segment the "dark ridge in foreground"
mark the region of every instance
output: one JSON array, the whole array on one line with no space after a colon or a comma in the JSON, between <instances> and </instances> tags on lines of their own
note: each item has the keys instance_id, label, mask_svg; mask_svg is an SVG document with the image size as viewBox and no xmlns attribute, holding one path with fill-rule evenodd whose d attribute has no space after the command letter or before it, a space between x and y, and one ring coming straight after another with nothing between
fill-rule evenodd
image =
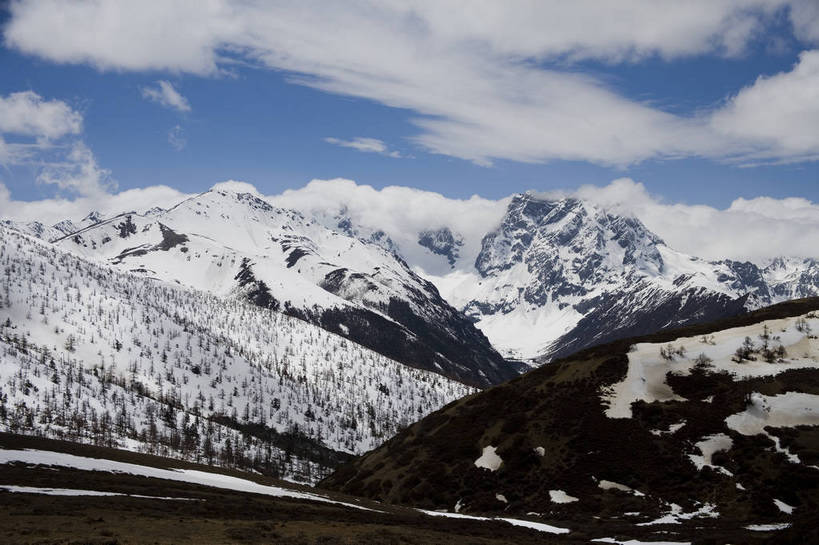
<instances>
[{"instance_id":1,"label":"dark ridge in foreground","mask_svg":"<svg viewBox=\"0 0 819 545\"><path fill-rule=\"evenodd\" d=\"M605 413L609 403L601 398L601 390L625 379L629 365L628 351L634 343L669 343L679 338L709 335L722 330L807 314L819 309L819 298L808 298L775 305L744 315L625 340L586 349L509 382L459 400L430 415L371 452L338 469L318 486L387 502L469 513L519 515L538 513L549 519L571 520L579 524L595 517L628 519L636 523L651 522L670 512L673 503L689 514L712 504L725 524L792 523L792 528L778 532L776 543L819 542L819 469L819 427L813 426L766 428L770 435L743 435L727 427L724 419L748 409L753 391L769 397L791 391L819 395L819 370L812 368L777 369L777 374L740 379L723 371L693 370L689 374L668 372L666 382L681 399L632 403L632 418L609 418ZM733 446L713 456L713 467L697 468L688 455L701 453L694 444L718 433L729 436ZM495 472L474 464L490 445L503 462ZM794 464L774 445L774 436L802 461ZM560 491L579 499L570 503L556 503L549 492ZM775 499L796 508L791 516L776 508ZM686 424L675 431L661 432L681 422ZM619 490L608 486L604 480L624 486ZM692 518L698 525L711 518ZM659 524L662 529L679 527Z\"/></svg>"}]
</instances>

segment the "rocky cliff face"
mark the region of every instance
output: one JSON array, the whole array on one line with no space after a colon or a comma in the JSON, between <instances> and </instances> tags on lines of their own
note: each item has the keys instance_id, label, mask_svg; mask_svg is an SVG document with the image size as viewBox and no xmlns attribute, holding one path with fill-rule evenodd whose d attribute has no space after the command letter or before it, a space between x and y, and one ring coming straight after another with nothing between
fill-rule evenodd
<instances>
[{"instance_id":1,"label":"rocky cliff face","mask_svg":"<svg viewBox=\"0 0 819 545\"><path fill-rule=\"evenodd\" d=\"M475 273L451 290L452 302L463 309L501 352L508 357L543 362L593 344L670 327L729 316L788 299L819 294L816 260L777 259L763 267L747 262L728 261L709 262L673 250L635 218L619 215L578 199L543 200L524 193L513 198L499 227L485 235L474 265Z\"/></svg>"}]
</instances>

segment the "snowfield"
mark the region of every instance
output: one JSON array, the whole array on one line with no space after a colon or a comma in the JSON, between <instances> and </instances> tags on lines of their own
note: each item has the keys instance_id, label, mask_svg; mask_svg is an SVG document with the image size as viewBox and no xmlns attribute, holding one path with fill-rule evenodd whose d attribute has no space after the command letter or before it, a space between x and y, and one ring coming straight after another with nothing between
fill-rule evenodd
<instances>
[{"instance_id":1,"label":"snowfield","mask_svg":"<svg viewBox=\"0 0 819 545\"><path fill-rule=\"evenodd\" d=\"M333 451L359 453L371 449L422 416L475 390L435 373L413 369L306 322L238 299L228 299L131 274L117 272L0 226L0 263L6 273L0 277L0 429L21 433L36 433L219 464L267 467L283 477L312 482L326 475ZM238 432L242 428L274 439L272 449L254 436Z\"/></svg>"},{"instance_id":2,"label":"snowfield","mask_svg":"<svg viewBox=\"0 0 819 545\"><path fill-rule=\"evenodd\" d=\"M104 459L91 458L50 451L36 450L20 450L0 449L0 464L17 463L62 467L88 471L102 471L127 474L189 483L218 488L273 496L331 503L362 510L373 510L358 505L332 500L318 494L300 492L280 487L264 485L248 480L223 474L183 469L163 469Z\"/></svg>"},{"instance_id":3,"label":"snowfield","mask_svg":"<svg viewBox=\"0 0 819 545\"><path fill-rule=\"evenodd\" d=\"M813 312L803 316L765 321L749 326L728 329L703 337L680 338L668 343L641 343L634 345L628 355L629 363L626 379L605 389L601 397L609 403L605 414L610 418L631 418L631 403L640 400L647 402L678 400L685 400L673 392L665 380L667 372L686 375L691 373L697 358L701 354L708 358L714 372L727 371L739 379L779 374L787 370L803 368L819 368L819 340L812 338L808 331L819 332L819 319ZM781 345L787 353L782 362L768 362L759 357L754 361L735 362L732 358L747 336L758 346L766 326L771 334L771 346ZM815 399L800 396L796 402L807 403L807 407L819 409ZM661 356L661 350L670 347L683 354L673 354L669 360ZM805 321L809 329L800 332L798 324Z\"/></svg>"},{"instance_id":4,"label":"snowfield","mask_svg":"<svg viewBox=\"0 0 819 545\"><path fill-rule=\"evenodd\" d=\"M430 516L454 518L487 521L497 520L507 522L513 525L524 527L552 534L566 534L571 531L568 529L554 526L548 524L518 519L498 517L483 517L467 515L442 511L434 511L418 509L418 511Z\"/></svg>"}]
</instances>

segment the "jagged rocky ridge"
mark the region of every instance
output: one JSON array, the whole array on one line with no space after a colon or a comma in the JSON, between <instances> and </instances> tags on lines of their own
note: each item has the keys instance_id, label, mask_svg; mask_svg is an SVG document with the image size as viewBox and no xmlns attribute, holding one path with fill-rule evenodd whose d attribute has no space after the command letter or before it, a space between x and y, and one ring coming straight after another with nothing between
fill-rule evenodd
<instances>
[{"instance_id":1,"label":"jagged rocky ridge","mask_svg":"<svg viewBox=\"0 0 819 545\"><path fill-rule=\"evenodd\" d=\"M263 472L298 481L314 482L343 460L374 447L421 416L472 391L468 387L435 373L411 368L320 328L241 298L226 298L100 265L0 225L0 429L112 446ZM153 224L162 237L157 252L170 252L190 242L166 227ZM135 236L138 224L127 216L112 221L111 229ZM131 246L119 254L134 255L140 250Z\"/></svg>"},{"instance_id":2,"label":"jagged rocky ridge","mask_svg":"<svg viewBox=\"0 0 819 545\"><path fill-rule=\"evenodd\" d=\"M472 318L497 349L508 357L545 362L591 345L671 327L732 316L781 301L819 294L819 262L813 259L776 259L762 267L752 263L732 261L709 262L673 250L635 218L623 216L574 198L547 200L526 194L514 196L499 226L484 236L472 272L454 284L446 278L432 279L440 284L449 301Z\"/></svg>"},{"instance_id":3,"label":"jagged rocky ridge","mask_svg":"<svg viewBox=\"0 0 819 545\"><path fill-rule=\"evenodd\" d=\"M753 531L740 535L748 525L774 525L780 543L813 542L818 536L815 516L819 500L819 314L819 297L784 303L737 317L590 348L503 384L463 398L426 417L375 450L345 465L320 486L383 501L474 515L535 516L571 529L611 523L658 534L648 541L666 541L669 530L682 542L707 536L717 542L752 542ZM738 352L750 343L750 352Z\"/></svg>"},{"instance_id":4,"label":"jagged rocky ridge","mask_svg":"<svg viewBox=\"0 0 819 545\"><path fill-rule=\"evenodd\" d=\"M345 234L343 224L333 230L294 211L277 208L252 193L217 188L150 214L127 213L101 221L55 240L58 246L87 257L101 260L119 269L200 289L222 296L244 297L259 305L306 320L410 366L434 371L471 385L484 386L516 376L518 367L507 363L472 322L443 299L433 284L414 273L399 256L390 250L387 237L372 235L369 240Z\"/></svg>"}]
</instances>

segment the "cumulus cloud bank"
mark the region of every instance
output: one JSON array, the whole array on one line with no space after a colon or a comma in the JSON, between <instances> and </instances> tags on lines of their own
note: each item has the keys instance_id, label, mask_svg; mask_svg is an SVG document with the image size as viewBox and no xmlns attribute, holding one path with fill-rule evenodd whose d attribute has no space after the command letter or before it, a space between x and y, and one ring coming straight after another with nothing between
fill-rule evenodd
<instances>
[{"instance_id":1,"label":"cumulus cloud bank","mask_svg":"<svg viewBox=\"0 0 819 545\"><path fill-rule=\"evenodd\" d=\"M644 185L629 178L621 178L602 186L586 185L575 190L557 191L537 195L543 198L577 197L619 213L637 217L674 249L709 260L734 259L762 263L777 256L819 257L815 242L819 239L819 204L800 198L775 199L770 197L738 198L726 208L668 202L648 192ZM468 199L453 199L434 192L399 186L389 186L379 189L346 179L312 180L304 187L265 197L250 183L230 180L216 184L212 188L250 193L264 198L275 205L331 220L337 217L349 217L356 226L371 231L383 230L396 243L409 263L431 274L450 273L449 263L418 245L419 232L447 227L464 238L456 269L470 270L479 251L483 236L498 226L512 197L494 200L473 196ZM130 211L144 211L156 206L167 208L190 196L168 186L155 186L118 192L102 191L70 198L60 197L35 201L17 201L12 199L7 188L0 183L0 217L23 221L40 220L49 225L67 218L79 221L94 209L107 215Z\"/></svg>"},{"instance_id":2,"label":"cumulus cloud bank","mask_svg":"<svg viewBox=\"0 0 819 545\"><path fill-rule=\"evenodd\" d=\"M728 208L671 203L649 193L644 185L623 177L603 186L588 185L577 189L539 195L545 198L578 197L618 213L636 216L673 248L691 255L713 260L732 259L761 262L779 256L819 257L816 242L819 238L819 204L800 198L775 199L768 197L734 200ZM409 263L418 264L426 271L437 275L447 271L442 259L433 257L417 244L418 232L447 226L464 237L463 257L458 267L470 267L480 248L481 238L498 225L510 199L491 200L474 196L466 200L450 199L437 193L405 187L391 186L380 190L348 180L314 180L301 189L291 190L269 198L274 204L311 213L343 210L355 223L373 229L383 229L406 252Z\"/></svg>"},{"instance_id":3,"label":"cumulus cloud bank","mask_svg":"<svg viewBox=\"0 0 819 545\"><path fill-rule=\"evenodd\" d=\"M622 0L617 2L542 0L522 0L518 2L430 0L326 3L311 1L293 3L161 0L146 9L143 3L44 0L12 3L4 35L6 45L55 62L91 64L101 70L163 71L213 76L234 70L238 62L288 72L289 81L337 94L364 98L410 111L418 131L411 139L423 149L487 165L498 158L537 163L558 159L587 161L607 165L625 165L647 159L696 156L724 160L804 161L816 159L819 143L810 132L815 121L819 75L814 65L819 34L819 11L814 0ZM622 95L601 80L579 70L577 62L631 63L650 58L674 59L696 55L738 56L766 36L761 30L777 21L788 21L805 52L793 70L759 80L727 98L724 105L683 116ZM164 80L148 93L159 102L184 111L190 105ZM185 32L178 32L179 21L185 21ZM754 107L764 102L763 113Z\"/></svg>"}]
</instances>

